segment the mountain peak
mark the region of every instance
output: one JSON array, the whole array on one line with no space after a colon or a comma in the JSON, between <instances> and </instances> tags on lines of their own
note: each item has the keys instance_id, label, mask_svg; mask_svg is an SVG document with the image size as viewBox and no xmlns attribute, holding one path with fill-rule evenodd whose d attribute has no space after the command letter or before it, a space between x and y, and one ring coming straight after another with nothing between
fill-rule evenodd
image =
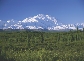
<instances>
[{"instance_id":1,"label":"mountain peak","mask_svg":"<svg viewBox=\"0 0 84 61\"><path fill-rule=\"evenodd\" d=\"M40 14L38 14L38 15L24 19L22 22L26 23L24 22L38 22L39 19L40 20L49 21L50 20L55 22L56 24L57 20L55 18L48 15ZM37 19L38 19L38 20L37 20Z\"/></svg>"},{"instance_id":2,"label":"mountain peak","mask_svg":"<svg viewBox=\"0 0 84 61\"><path fill-rule=\"evenodd\" d=\"M39 14L38 15L31 17L26 18L20 21L18 21L11 19L13 20L9 20L5 22L4 23L1 19L0 21L1 25L0 23L0 28L7 29L11 28L12 29L42 29L55 30L62 30L71 29L76 30L77 27L81 28L80 29L84 27L84 23L78 24L80 23L74 24L67 24L67 25L60 23L57 22L56 18L49 15ZM2 26L4 27L1 27Z\"/></svg>"}]
</instances>

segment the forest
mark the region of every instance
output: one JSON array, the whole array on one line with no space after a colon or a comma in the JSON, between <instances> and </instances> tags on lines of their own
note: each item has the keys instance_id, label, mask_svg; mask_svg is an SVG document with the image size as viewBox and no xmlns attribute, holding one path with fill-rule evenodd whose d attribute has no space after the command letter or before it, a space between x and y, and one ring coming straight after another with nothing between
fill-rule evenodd
<instances>
[{"instance_id":1,"label":"forest","mask_svg":"<svg viewBox=\"0 0 84 61\"><path fill-rule=\"evenodd\" d=\"M0 61L84 61L84 28L83 31L77 29L76 31L60 32L48 32L28 31L4 31L0 32Z\"/></svg>"}]
</instances>

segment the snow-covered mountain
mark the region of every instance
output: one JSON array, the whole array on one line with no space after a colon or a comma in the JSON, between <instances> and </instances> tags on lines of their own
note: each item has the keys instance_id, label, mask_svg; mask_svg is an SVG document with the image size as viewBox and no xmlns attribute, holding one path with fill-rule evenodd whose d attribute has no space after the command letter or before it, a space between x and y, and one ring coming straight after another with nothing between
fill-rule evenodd
<instances>
[{"instance_id":1,"label":"snow-covered mountain","mask_svg":"<svg viewBox=\"0 0 84 61\"><path fill-rule=\"evenodd\" d=\"M49 15L38 14L38 15L31 17L25 18L24 20L20 20L20 21L15 20L11 19L13 20L4 21L0 20L0 28L5 29L42 29L55 30L70 30L68 29L76 30L78 26L79 30L80 29L84 28L84 23L80 23L79 25L79 23L73 24L68 24L58 23L55 17L52 17Z\"/></svg>"}]
</instances>

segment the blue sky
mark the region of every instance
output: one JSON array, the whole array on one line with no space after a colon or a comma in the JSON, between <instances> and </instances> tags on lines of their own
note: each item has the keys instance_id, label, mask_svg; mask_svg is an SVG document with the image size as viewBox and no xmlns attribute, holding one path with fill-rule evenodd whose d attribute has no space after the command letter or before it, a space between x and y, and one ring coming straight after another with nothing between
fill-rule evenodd
<instances>
[{"instance_id":1,"label":"blue sky","mask_svg":"<svg viewBox=\"0 0 84 61\"><path fill-rule=\"evenodd\" d=\"M84 0L0 0L0 20L5 21L13 19L16 20L22 20L28 17L34 16L40 14L45 14L46 15L47 14L56 18L58 22L61 22L66 24L69 23L84 23Z\"/></svg>"}]
</instances>

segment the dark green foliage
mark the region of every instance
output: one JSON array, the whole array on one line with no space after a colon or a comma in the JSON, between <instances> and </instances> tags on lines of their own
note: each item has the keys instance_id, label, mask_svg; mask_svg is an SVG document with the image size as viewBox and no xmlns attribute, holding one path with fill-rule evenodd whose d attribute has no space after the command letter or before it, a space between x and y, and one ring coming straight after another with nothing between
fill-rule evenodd
<instances>
[{"instance_id":1,"label":"dark green foliage","mask_svg":"<svg viewBox=\"0 0 84 61\"><path fill-rule=\"evenodd\" d=\"M78 31L78 26L77 28L77 33Z\"/></svg>"},{"instance_id":2,"label":"dark green foliage","mask_svg":"<svg viewBox=\"0 0 84 61\"><path fill-rule=\"evenodd\" d=\"M31 31L33 32L29 31L22 31L18 32L0 32L0 60L3 61L84 61L84 31L77 31L61 32L43 32Z\"/></svg>"},{"instance_id":3,"label":"dark green foliage","mask_svg":"<svg viewBox=\"0 0 84 61\"><path fill-rule=\"evenodd\" d=\"M42 38L41 42L42 44L44 40L43 33L41 33L41 38Z\"/></svg>"},{"instance_id":4,"label":"dark green foliage","mask_svg":"<svg viewBox=\"0 0 84 61\"><path fill-rule=\"evenodd\" d=\"M83 31L84 33L84 29L83 27Z\"/></svg>"}]
</instances>

